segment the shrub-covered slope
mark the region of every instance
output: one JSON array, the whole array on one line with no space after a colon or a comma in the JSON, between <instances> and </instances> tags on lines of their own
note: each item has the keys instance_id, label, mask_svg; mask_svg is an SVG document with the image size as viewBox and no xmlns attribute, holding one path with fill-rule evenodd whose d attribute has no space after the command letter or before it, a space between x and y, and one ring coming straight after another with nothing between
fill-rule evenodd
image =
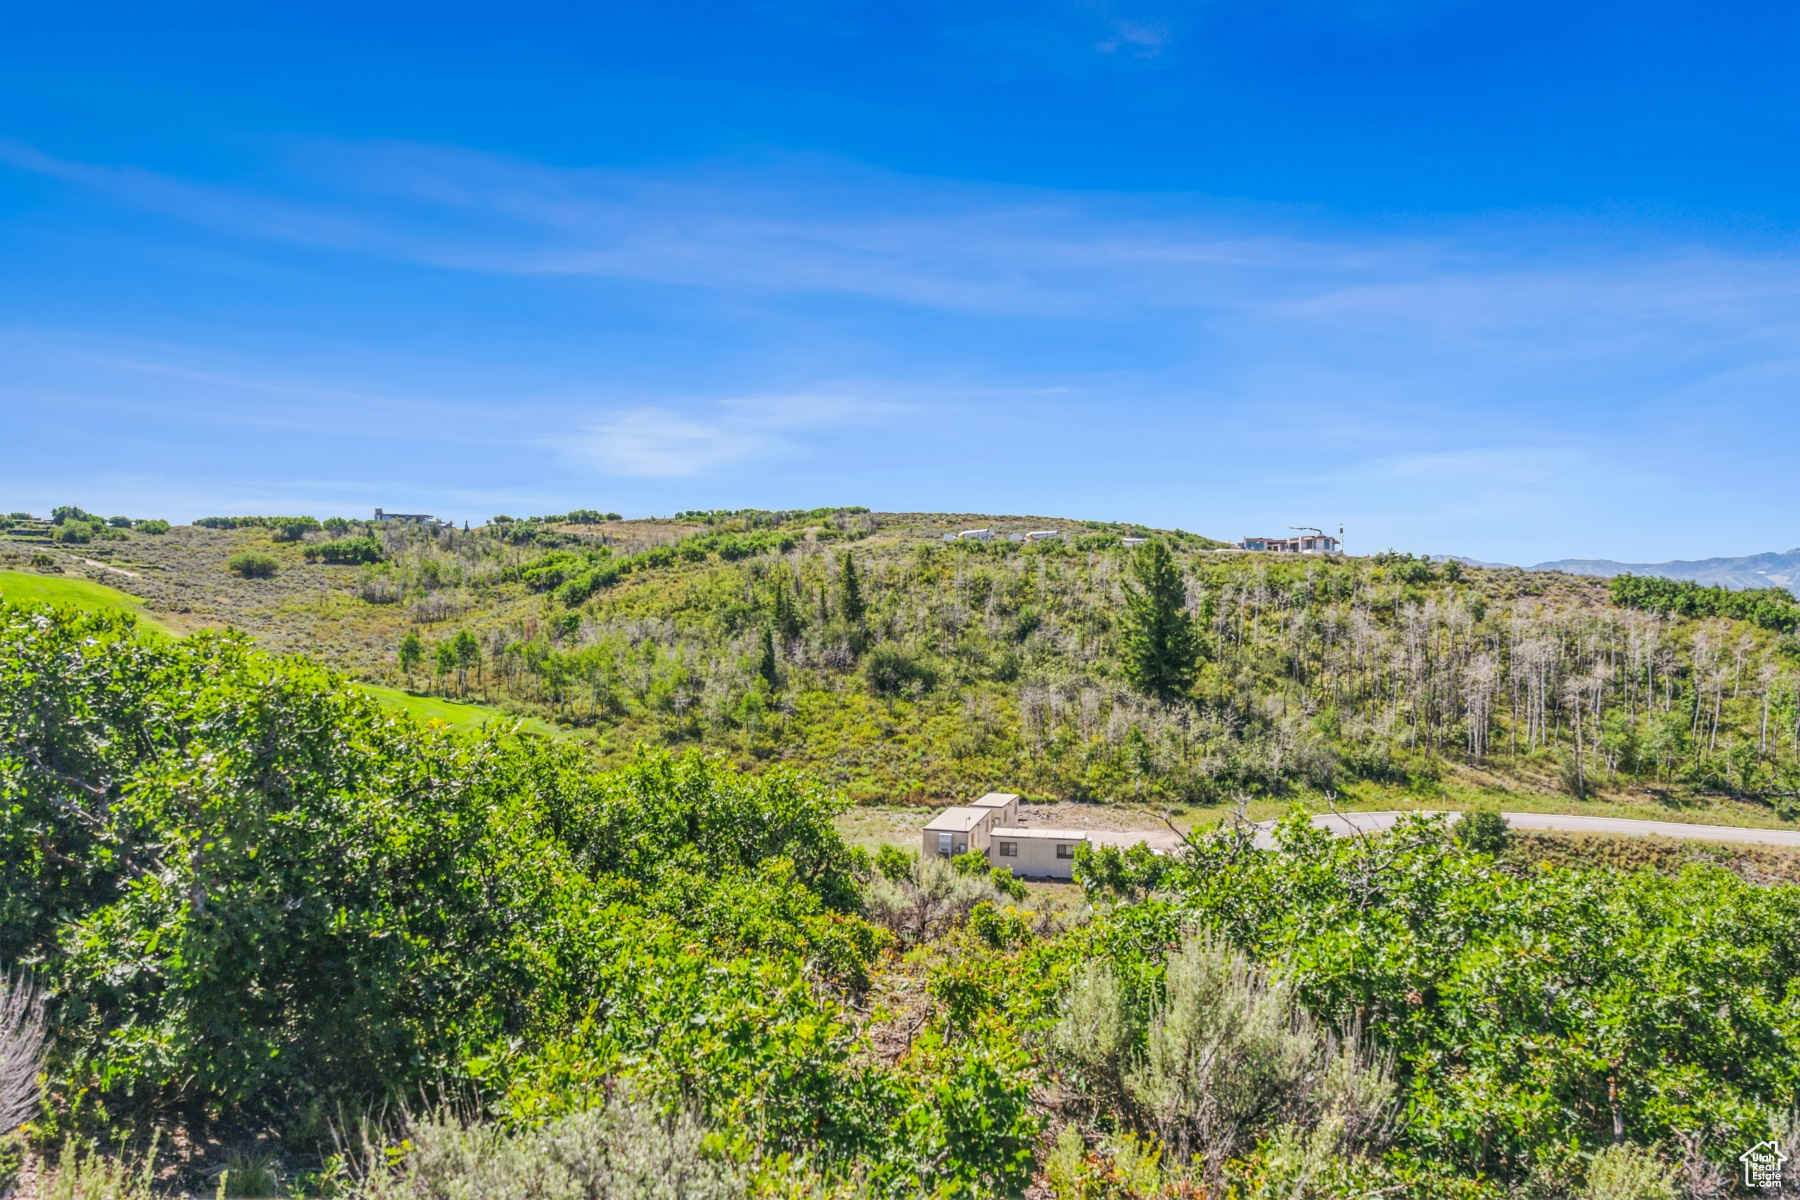
<instances>
[{"instance_id":1,"label":"shrub-covered slope","mask_svg":"<svg viewBox=\"0 0 1800 1200\"><path fill-rule=\"evenodd\" d=\"M997 785L1045 797L1191 803L1355 784L1420 785L1468 767L1522 786L1583 794L1623 788L1748 797L1791 819L1800 782L1800 655L1787 598L1669 597L1645 584L1428 563L1402 555L1296 561L1229 552L1198 536L1163 531L1194 650L1192 669L1161 685L1132 670L1127 620L1145 529L1052 521L817 510L812 512L683 514L676 522L501 520L471 531L394 526L301 532L284 543L266 526L179 530L106 543L106 554L163 556L128 585L195 619L227 619L275 649L299 649L371 681L487 700L589 732L608 762L627 762L638 743L723 750L744 766L783 762L812 769L861 800L946 800ZM227 556L253 547L282 560L273 579L239 579L224 570ZM375 536L380 560L356 565L323 561L316 544ZM972 524L998 528L995 541L943 539ZM1049 527L1065 537L1021 544L1005 534Z\"/></svg>"},{"instance_id":2,"label":"shrub-covered slope","mask_svg":"<svg viewBox=\"0 0 1800 1200\"><path fill-rule=\"evenodd\" d=\"M1068 910L971 860L919 862L890 848L872 862L844 846L830 822L843 801L802 774L650 752L622 770L597 772L579 748L522 735L421 729L308 662L265 657L239 636L140 640L127 619L0 605L0 965L28 970L47 989L54 1046L36 1144L175 1126L189 1179L204 1178L211 1147L256 1146L269 1170L311 1188L336 1171L331 1129L364 1113L374 1151L359 1189L367 1196L655 1194L677 1159L706 1194L1020 1195L1034 1181L1063 1200L1116 1196L1304 1196L1711 1195L1742 1147L1770 1136L1790 1145L1800 1050L1800 888L1759 888L1720 868L1689 864L1676 875L1529 867L1492 855L1505 830L1415 818L1383 837L1331 840L1295 816L1269 851L1232 826L1197 835L1178 855L1084 855L1077 865L1094 907ZM419 1095L457 1097L451 1112L422 1114Z\"/></svg>"}]
</instances>

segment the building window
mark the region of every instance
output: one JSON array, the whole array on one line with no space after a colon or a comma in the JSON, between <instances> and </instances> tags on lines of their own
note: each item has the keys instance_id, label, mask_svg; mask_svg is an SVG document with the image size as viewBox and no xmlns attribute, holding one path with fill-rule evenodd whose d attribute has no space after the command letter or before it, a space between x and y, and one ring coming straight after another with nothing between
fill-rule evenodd
<instances>
[{"instance_id":1,"label":"building window","mask_svg":"<svg viewBox=\"0 0 1800 1200\"><path fill-rule=\"evenodd\" d=\"M1013 841L1002 841L997 844L999 848L998 852L1001 857L1017 857L1018 853L1018 844Z\"/></svg>"},{"instance_id":2,"label":"building window","mask_svg":"<svg viewBox=\"0 0 1800 1200\"><path fill-rule=\"evenodd\" d=\"M1058 843L1056 850L1056 857L1059 859L1073 859L1075 848L1073 844L1063 843Z\"/></svg>"},{"instance_id":3,"label":"building window","mask_svg":"<svg viewBox=\"0 0 1800 1200\"><path fill-rule=\"evenodd\" d=\"M951 853L952 836L948 833L940 833L938 836L938 854L948 857Z\"/></svg>"}]
</instances>

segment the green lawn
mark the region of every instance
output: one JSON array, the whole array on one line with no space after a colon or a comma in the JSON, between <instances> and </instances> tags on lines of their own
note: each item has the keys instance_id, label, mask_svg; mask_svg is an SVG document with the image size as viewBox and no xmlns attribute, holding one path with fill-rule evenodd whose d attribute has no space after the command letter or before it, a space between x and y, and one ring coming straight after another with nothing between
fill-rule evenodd
<instances>
[{"instance_id":1,"label":"green lawn","mask_svg":"<svg viewBox=\"0 0 1800 1200\"><path fill-rule=\"evenodd\" d=\"M110 587L84 579L0 570L0 598L15 602L39 602L69 607L84 611L126 612L138 616L140 627L177 637L175 630L145 612L144 600Z\"/></svg>"},{"instance_id":2,"label":"green lawn","mask_svg":"<svg viewBox=\"0 0 1800 1200\"><path fill-rule=\"evenodd\" d=\"M358 683L359 687L391 709L407 712L421 722L438 721L456 729L475 729L493 720L508 725L519 722L524 730L559 737L562 731L537 718L521 717L498 708L471 702L461 702L440 697L421 695L377 685Z\"/></svg>"}]
</instances>

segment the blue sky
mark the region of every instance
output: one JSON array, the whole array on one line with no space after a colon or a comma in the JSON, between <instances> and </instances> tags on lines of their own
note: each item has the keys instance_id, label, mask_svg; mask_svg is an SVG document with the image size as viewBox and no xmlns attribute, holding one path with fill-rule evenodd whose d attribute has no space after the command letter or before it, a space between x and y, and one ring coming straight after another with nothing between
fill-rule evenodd
<instances>
[{"instance_id":1,"label":"blue sky","mask_svg":"<svg viewBox=\"0 0 1800 1200\"><path fill-rule=\"evenodd\" d=\"M1352 551L1389 546L1525 563L1569 555L1645 560L1786 549L1800 543L1800 130L1800 5L1338 2L872 4L776 0L732 5L604 5L6 6L0 21L0 508L83 507L180 520L220 512L425 510L460 519L592 507L643 515L692 507L828 505L1129 519L1223 536L1344 524Z\"/></svg>"}]
</instances>

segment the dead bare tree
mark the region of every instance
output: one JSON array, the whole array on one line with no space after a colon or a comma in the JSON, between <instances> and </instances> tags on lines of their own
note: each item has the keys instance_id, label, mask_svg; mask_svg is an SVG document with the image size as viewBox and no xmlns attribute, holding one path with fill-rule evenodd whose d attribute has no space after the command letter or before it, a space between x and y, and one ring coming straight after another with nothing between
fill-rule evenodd
<instances>
[{"instance_id":1,"label":"dead bare tree","mask_svg":"<svg viewBox=\"0 0 1800 1200\"><path fill-rule=\"evenodd\" d=\"M45 998L27 976L0 974L0 1136L12 1133L37 1113L40 1097L40 1080L48 1047L45 1019Z\"/></svg>"}]
</instances>

